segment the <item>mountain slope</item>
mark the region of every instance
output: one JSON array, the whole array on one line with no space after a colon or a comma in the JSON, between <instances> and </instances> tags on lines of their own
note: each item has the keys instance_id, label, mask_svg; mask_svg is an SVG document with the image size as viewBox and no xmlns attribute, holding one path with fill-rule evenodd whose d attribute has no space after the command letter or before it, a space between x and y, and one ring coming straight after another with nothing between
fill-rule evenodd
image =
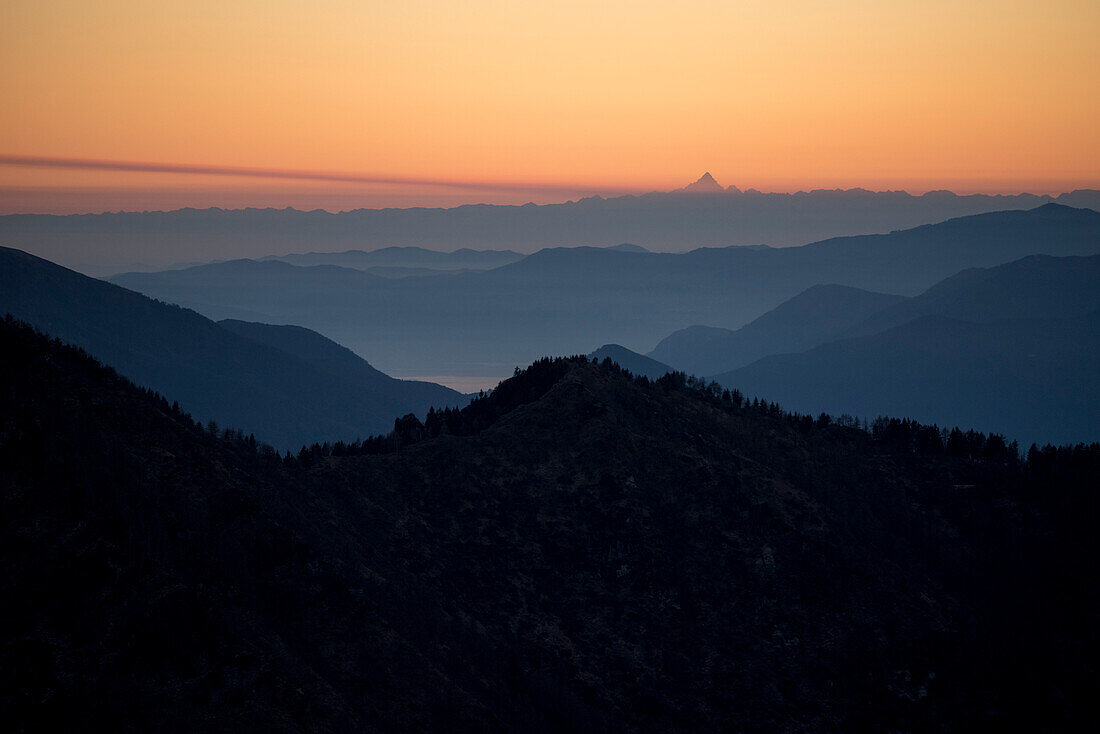
<instances>
[{"instance_id":1,"label":"mountain slope","mask_svg":"<svg viewBox=\"0 0 1100 734\"><path fill-rule=\"evenodd\" d=\"M999 212L881 236L841 239L798 248L705 248L682 254L633 252L591 247L547 249L490 271L390 280L347 269L297 268L281 263L240 261L178 271L118 276L113 282L158 298L191 307L211 317L294 324L320 331L371 359L382 370L392 374L492 374L478 370L495 369L499 377L545 353L569 353L579 344L619 343L633 350L647 349L672 332L697 323L738 328L816 284L829 283L879 292L915 295L966 268L994 266L1029 254L1100 255L1100 213L1054 206L1023 212ZM713 197L680 195L698 202Z\"/></svg>"},{"instance_id":2,"label":"mountain slope","mask_svg":"<svg viewBox=\"0 0 1100 734\"><path fill-rule=\"evenodd\" d=\"M8 562L0 573L5 623L0 635L0 711L12 731L379 730L379 721L423 728L431 721L430 703L447 682L401 633L378 621L376 592L371 605L361 603L365 587L377 591L365 569L341 574L335 567L337 539L356 538L344 521L325 519L322 501L282 468L276 456L259 454L248 443L223 440L83 355L5 322L0 325L0 368L11 390L0 393L0 535ZM360 665L358 699L334 683L331 663L371 659L386 669ZM343 631L336 650L332 630ZM410 713L394 715L402 703Z\"/></svg>"},{"instance_id":3,"label":"mountain slope","mask_svg":"<svg viewBox=\"0 0 1100 734\"><path fill-rule=\"evenodd\" d=\"M1100 256L1082 257L1054 257L1035 255L992 268L970 269L942 281L921 294L883 309L850 329L844 336L859 336L877 333L924 316L935 315L975 322L986 322L1001 319L1047 318L1051 319L1079 317L1100 309Z\"/></svg>"},{"instance_id":4,"label":"mountain slope","mask_svg":"<svg viewBox=\"0 0 1100 734\"><path fill-rule=\"evenodd\" d=\"M860 277L865 283L888 282L897 284L891 288L862 287L896 293L914 293L925 289L933 283L969 267L989 267L1036 254L1066 256L1098 254L1100 212L1050 203L1030 210L993 212L955 219L888 234L837 238L807 245L803 250L804 266L832 267L852 257L862 271ZM867 257L873 251L876 257Z\"/></svg>"},{"instance_id":5,"label":"mountain slope","mask_svg":"<svg viewBox=\"0 0 1100 734\"><path fill-rule=\"evenodd\" d=\"M775 355L715 377L720 384L781 402L788 409L810 412L846 413L867 418L883 415L905 415L946 426L962 425L1001 433L1025 443L1097 441L1100 433L1100 311L1088 316L1063 320L1041 319L999 320L979 324L940 316L925 316L875 335L835 341L799 354Z\"/></svg>"},{"instance_id":6,"label":"mountain slope","mask_svg":"<svg viewBox=\"0 0 1100 734\"><path fill-rule=\"evenodd\" d=\"M431 383L406 383L385 376L323 337L302 330L278 332L309 343L309 349L298 349L297 356L264 343L240 336L189 310L161 303L114 285L86 277L20 251L1 248L0 253L0 312L10 313L83 348L141 384L175 396L195 416L237 426L281 448L295 448L308 441L346 439L388 429L396 416L462 400L458 393ZM340 353L342 376L316 369L321 354ZM274 328L254 327L253 336L274 333ZM317 358L300 358L315 349Z\"/></svg>"},{"instance_id":7,"label":"mountain slope","mask_svg":"<svg viewBox=\"0 0 1100 734\"><path fill-rule=\"evenodd\" d=\"M642 375L655 380L674 370L667 365L649 357L637 353L616 344L606 344L588 355L589 358L601 361L608 359L636 375Z\"/></svg>"},{"instance_id":8,"label":"mountain slope","mask_svg":"<svg viewBox=\"0 0 1100 734\"><path fill-rule=\"evenodd\" d=\"M423 413L429 407L443 407L457 404L462 400L453 390L430 382L397 380L376 369L352 351L313 331L292 325L279 326L235 320L222 320L218 325L234 334L277 349L336 379L360 393L367 391L374 396L376 404L374 412L397 417L409 412ZM409 405L418 406L410 411Z\"/></svg>"},{"instance_id":9,"label":"mountain slope","mask_svg":"<svg viewBox=\"0 0 1100 734\"><path fill-rule=\"evenodd\" d=\"M675 332L664 339L648 355L695 375L710 375L736 368L772 354L803 351L814 346L830 341L884 308L903 300L901 296L871 292L839 285L818 285L808 289L736 331L697 326Z\"/></svg>"},{"instance_id":10,"label":"mountain slope","mask_svg":"<svg viewBox=\"0 0 1100 734\"><path fill-rule=\"evenodd\" d=\"M581 361L541 361L474 404L392 435L371 455L343 445L287 463L239 441L220 440L78 353L9 323L0 324L0 365L10 388L0 393L0 524L7 562L0 567L5 623L0 631L0 701L6 722L16 730L206 730L695 731L975 730L1040 724L1073 730L1087 726L1096 597L1094 491L1100 460L1094 448L1036 454L1022 467L995 442L971 435L967 446L915 453L903 435L920 428L898 421L876 436L697 391L671 377L654 384Z\"/></svg>"}]
</instances>

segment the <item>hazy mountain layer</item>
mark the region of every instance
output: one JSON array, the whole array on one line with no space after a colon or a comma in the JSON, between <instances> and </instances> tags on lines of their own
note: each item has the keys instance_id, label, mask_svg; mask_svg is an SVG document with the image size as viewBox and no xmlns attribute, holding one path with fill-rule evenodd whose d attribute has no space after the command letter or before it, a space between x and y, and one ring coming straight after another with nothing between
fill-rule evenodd
<instances>
[{"instance_id":1,"label":"hazy mountain layer","mask_svg":"<svg viewBox=\"0 0 1100 734\"><path fill-rule=\"evenodd\" d=\"M711 375L746 365L768 355L802 351L834 339L889 305L902 301L904 297L878 293L837 285L817 285L806 290L736 331L714 327L694 326L675 332L659 342L649 356L692 374Z\"/></svg>"},{"instance_id":2,"label":"hazy mountain layer","mask_svg":"<svg viewBox=\"0 0 1100 734\"><path fill-rule=\"evenodd\" d=\"M1100 257L1054 257L1035 255L999 267L970 269L948 278L913 298L873 293L843 286L814 286L736 331L698 325L670 334L648 355L696 375L710 375L741 367L765 356L803 351L836 339L875 334L927 315L937 315L977 322L1005 319L1080 317L1100 308Z\"/></svg>"},{"instance_id":3,"label":"hazy mountain layer","mask_svg":"<svg viewBox=\"0 0 1100 734\"><path fill-rule=\"evenodd\" d=\"M356 355L316 333L297 327L273 327L260 324L226 324L227 329L192 311L168 305L105 282L92 279L17 250L0 248L0 313L10 313L88 351L139 383L183 400L196 417L226 423L253 433L260 439L284 448L296 448L306 441L352 439L391 428L395 417L411 412L423 414L430 407L461 403L460 394L436 384L395 380L374 369Z\"/></svg>"},{"instance_id":4,"label":"hazy mountain layer","mask_svg":"<svg viewBox=\"0 0 1100 734\"><path fill-rule=\"evenodd\" d=\"M976 322L985 322L1002 319L1053 319L1083 316L1100 309L1100 257L1054 257L1034 255L997 267L969 269L939 283L918 296L894 304L872 315L849 330L846 337L873 334L927 315L936 315Z\"/></svg>"},{"instance_id":5,"label":"hazy mountain layer","mask_svg":"<svg viewBox=\"0 0 1100 734\"><path fill-rule=\"evenodd\" d=\"M315 252L291 254L261 258L265 260L271 259L302 266L321 265L333 265L365 270L381 269L470 270L490 269L522 259L523 254L509 250L474 250L465 248L447 252L441 252L413 246L399 247L385 247L370 251L352 250L341 252Z\"/></svg>"},{"instance_id":6,"label":"hazy mountain layer","mask_svg":"<svg viewBox=\"0 0 1100 734\"><path fill-rule=\"evenodd\" d=\"M697 323L735 329L814 285L829 283L885 293L916 295L941 280L967 268L995 266L1030 254L1077 255L1100 254L1100 213L1048 204L1037 209L980 215L881 236L842 238L796 248L705 248L682 254L653 253L594 248L552 248L490 271L395 280L373 277L361 271L325 266L302 268L278 262L237 261L176 271L118 276L112 281L151 296L193 308L211 317L298 324L321 332L365 355L390 374L510 374L513 368L546 353L574 353L580 345L615 343L643 352L674 331Z\"/></svg>"},{"instance_id":7,"label":"hazy mountain layer","mask_svg":"<svg viewBox=\"0 0 1100 734\"><path fill-rule=\"evenodd\" d=\"M1005 320L976 323L939 316L926 316L875 335L831 342L803 353L771 356L714 378L723 385L778 401L791 410L850 414L870 418L879 415L904 415L943 426L973 426L981 430L999 432L1023 443L1100 441L1100 312L1085 317L1065 320L1039 319Z\"/></svg>"},{"instance_id":8,"label":"hazy mountain layer","mask_svg":"<svg viewBox=\"0 0 1100 734\"><path fill-rule=\"evenodd\" d=\"M141 391L74 351L6 322L0 328L0 517L4 622L0 630L0 701L6 725L16 731L700 731L965 731L1019 728L1087 729L1096 647L1095 488L1100 467L1098 448L1032 453L1024 465L1003 443L974 434L941 435L909 422L884 422L871 434L692 388L671 377L654 384L578 361L540 362L465 410L402 422L399 432L367 446L316 447L287 462L245 440L213 437L151 393Z\"/></svg>"},{"instance_id":9,"label":"hazy mountain layer","mask_svg":"<svg viewBox=\"0 0 1100 734\"><path fill-rule=\"evenodd\" d=\"M366 209L334 214L325 211L189 209L175 211L62 216L44 215L10 215L0 217L0 244L17 247L93 275L167 267L181 261L205 261L307 251L357 249L395 245L414 245L444 250L459 248L503 248L529 252L546 247L566 245L611 245L628 241L654 250L681 251L703 246L754 245L796 245L836 236L893 231L983 212L1031 208L1051 202L1100 210L1100 192L1087 190L1051 196L958 195L940 190L916 197L904 192L821 190L791 194L742 193L731 187L727 191L673 192L609 198L593 197L563 204L512 206L475 205L444 209Z\"/></svg>"}]
</instances>

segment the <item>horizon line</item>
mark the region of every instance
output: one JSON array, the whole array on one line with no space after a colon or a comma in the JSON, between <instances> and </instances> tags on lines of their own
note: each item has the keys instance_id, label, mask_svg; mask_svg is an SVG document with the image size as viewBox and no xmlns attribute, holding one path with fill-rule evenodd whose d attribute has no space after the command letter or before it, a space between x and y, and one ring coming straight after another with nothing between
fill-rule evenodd
<instances>
[{"instance_id":1,"label":"horizon line","mask_svg":"<svg viewBox=\"0 0 1100 734\"><path fill-rule=\"evenodd\" d=\"M641 187L565 185L510 181L496 181L390 176L351 172L156 162L109 159L0 154L0 165L39 168L59 168L138 173L155 173L273 179L398 186L423 186L455 189L520 193L560 194L581 199L677 192L684 187L665 190ZM1079 191L1094 191L1098 189L1080 185L1057 187L1040 186L1037 192L1021 188L995 190L964 187L961 193L941 185L935 188L918 188L916 193L905 188L867 188L863 186L806 187L762 190L755 188L724 187L719 184L719 189L699 194L747 193L791 195L831 192L903 193L917 198L933 193L946 193L960 197L979 195L993 197L1033 196L1052 199ZM272 210L323 211L334 214L353 211L414 208L449 209L470 206L523 206L515 203L501 204L484 201L438 206L425 205L340 208L284 206L180 206L169 208L98 209L94 211L52 212L54 216L85 214L164 212L186 210L219 209L227 211L254 210ZM0 195L6 191L29 191L25 188L0 185ZM36 186L31 189L67 191L63 186ZM37 213L30 211L9 211L2 215ZM119 191L121 187L103 187L102 191Z\"/></svg>"}]
</instances>

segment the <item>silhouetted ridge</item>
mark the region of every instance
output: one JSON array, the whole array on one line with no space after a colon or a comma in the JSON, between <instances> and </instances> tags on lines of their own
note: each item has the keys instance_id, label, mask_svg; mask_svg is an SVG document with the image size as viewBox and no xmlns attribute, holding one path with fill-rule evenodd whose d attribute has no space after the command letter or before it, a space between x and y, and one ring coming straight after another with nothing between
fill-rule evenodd
<instances>
[{"instance_id":1,"label":"silhouetted ridge","mask_svg":"<svg viewBox=\"0 0 1100 734\"><path fill-rule=\"evenodd\" d=\"M643 375L651 379L656 379L673 370L670 366L647 356L635 352L617 344L606 344L588 355L589 359L601 360L608 359L637 375Z\"/></svg>"},{"instance_id":2,"label":"silhouetted ridge","mask_svg":"<svg viewBox=\"0 0 1100 734\"><path fill-rule=\"evenodd\" d=\"M519 371L511 378L504 380L486 395L481 395L464 408L452 410L458 419L447 425L447 431L460 435L474 433L489 427L502 417L519 407L536 401L542 397L575 366L587 364L587 357L579 355L565 358L542 358L523 370Z\"/></svg>"},{"instance_id":3,"label":"silhouetted ridge","mask_svg":"<svg viewBox=\"0 0 1100 734\"><path fill-rule=\"evenodd\" d=\"M6 320L0 331L0 539L5 561L1 566L0 689L5 725L17 731L194 730L535 732L965 730L1088 726L1096 644L1096 492L1100 445L1031 449L1023 458L999 437L885 418L859 429L849 419L799 416L673 372L654 382L584 358L542 360L458 414L469 433L426 436L423 426L401 419L393 436L413 439L374 455L308 454L309 463L277 456L230 431L203 430L151 391L139 389L76 351Z\"/></svg>"}]
</instances>

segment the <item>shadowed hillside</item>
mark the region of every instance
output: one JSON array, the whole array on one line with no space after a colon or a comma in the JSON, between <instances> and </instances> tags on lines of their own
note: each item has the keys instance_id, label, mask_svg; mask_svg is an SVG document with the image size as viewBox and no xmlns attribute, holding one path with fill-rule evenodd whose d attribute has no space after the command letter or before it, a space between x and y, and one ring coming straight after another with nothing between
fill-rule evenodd
<instances>
[{"instance_id":1,"label":"shadowed hillside","mask_svg":"<svg viewBox=\"0 0 1100 734\"><path fill-rule=\"evenodd\" d=\"M800 352L837 339L873 335L924 316L935 315L976 322L1007 319L1068 318L1083 316L1100 307L1100 257L1056 257L1033 255L1001 266L969 269L940 282L921 294L909 299L836 285L814 286L736 331L706 326L692 326L669 335L649 354L692 374L711 375L736 369L767 356Z\"/></svg>"},{"instance_id":2,"label":"shadowed hillside","mask_svg":"<svg viewBox=\"0 0 1100 734\"><path fill-rule=\"evenodd\" d=\"M1047 440L1065 442L1100 440L1100 311L1089 316L1063 320L1039 319L1002 320L978 323L929 315L872 336L839 340L802 353L772 356L714 378L722 384L749 394L771 396L793 409L808 412L847 413L863 417L900 414L943 425L971 425L983 430L1000 432L1024 443Z\"/></svg>"},{"instance_id":3,"label":"shadowed hillside","mask_svg":"<svg viewBox=\"0 0 1100 734\"><path fill-rule=\"evenodd\" d=\"M853 327L843 336L857 336L873 334L908 322L923 316L936 315L976 322L985 322L1002 319L1059 319L1079 317L1100 309L1100 256L1082 257L1054 257L1034 255L998 267L969 269L939 283L918 296L884 308Z\"/></svg>"},{"instance_id":4,"label":"shadowed hillside","mask_svg":"<svg viewBox=\"0 0 1100 734\"><path fill-rule=\"evenodd\" d=\"M811 412L849 413L869 418L881 414L904 414L926 421L974 426L1007 434L1022 441L1090 441L1100 437L1100 257L1032 256L994 268L967 270L932 287L923 294L891 304L827 342L802 353L775 354L715 377L723 384L757 395L768 395L795 409Z\"/></svg>"},{"instance_id":5,"label":"shadowed hillside","mask_svg":"<svg viewBox=\"0 0 1100 734\"><path fill-rule=\"evenodd\" d=\"M190 310L155 301L123 288L92 279L17 250L0 248L0 313L10 313L83 348L137 382L166 393L183 402L198 417L241 428L268 442L287 449L311 440L349 440L387 429L395 416L410 412L423 414L430 406L455 405L464 400L457 392L435 384L399 381L384 375L347 350L316 333L300 328L237 323L225 328ZM356 271L346 271L356 276L370 277Z\"/></svg>"},{"instance_id":6,"label":"shadowed hillside","mask_svg":"<svg viewBox=\"0 0 1100 734\"><path fill-rule=\"evenodd\" d=\"M13 730L197 730L700 731L973 730L1028 725L1077 730L1086 726L1096 648L1095 495L1100 447L1034 450L1023 461L997 437L940 431L903 421L879 421L871 432L791 414L670 375L654 383L581 358L540 361L466 408L399 420L394 434L363 444L319 445L282 459L234 433L212 436L156 395L138 389L76 351L7 321L0 328L0 363L8 389L0 393L0 521L6 562L0 570L5 622L0 639L0 708Z\"/></svg>"},{"instance_id":7,"label":"shadowed hillside","mask_svg":"<svg viewBox=\"0 0 1100 734\"><path fill-rule=\"evenodd\" d=\"M900 296L871 292L839 285L818 285L810 288L736 331L704 326L693 326L671 334L660 342L648 356L675 366L679 369L696 375L711 375L748 364L768 355L802 351L834 339L882 309L904 299Z\"/></svg>"}]
</instances>

